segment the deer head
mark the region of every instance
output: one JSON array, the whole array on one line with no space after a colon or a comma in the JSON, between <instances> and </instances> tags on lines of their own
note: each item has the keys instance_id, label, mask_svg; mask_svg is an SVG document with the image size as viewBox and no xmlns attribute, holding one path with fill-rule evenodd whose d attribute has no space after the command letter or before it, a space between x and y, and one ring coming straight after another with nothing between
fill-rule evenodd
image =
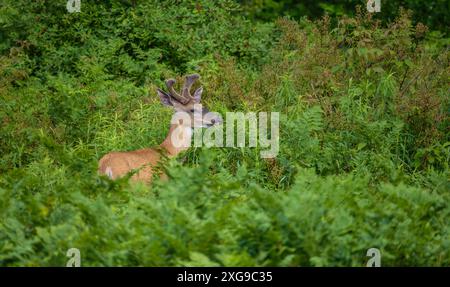
<instances>
[{"instance_id":1,"label":"deer head","mask_svg":"<svg viewBox=\"0 0 450 287\"><path fill-rule=\"evenodd\" d=\"M177 93L174 88L175 79L169 79L165 81L168 91L168 93L158 88L157 92L163 105L171 107L174 109L174 113L185 113L190 119L190 121L184 121L180 120L179 124L187 126L190 125L191 128L198 127L203 127L207 128L221 123L222 119L216 115L212 115L207 108L201 105L201 97L203 90L202 86L195 90L194 95L191 95L190 90L195 81L201 77L197 74L187 75L181 92L182 93Z\"/></svg>"}]
</instances>

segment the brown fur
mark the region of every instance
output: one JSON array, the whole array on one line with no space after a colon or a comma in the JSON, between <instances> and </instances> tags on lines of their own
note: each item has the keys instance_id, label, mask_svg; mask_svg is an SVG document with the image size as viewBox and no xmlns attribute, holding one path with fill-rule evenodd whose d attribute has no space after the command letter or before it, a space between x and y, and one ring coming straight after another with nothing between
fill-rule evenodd
<instances>
[{"instance_id":1,"label":"brown fur","mask_svg":"<svg viewBox=\"0 0 450 287\"><path fill-rule=\"evenodd\" d=\"M156 151L150 148L149 148L128 152L111 152L102 157L99 162L99 173L108 175L107 171L112 172L112 179L116 179L125 175L134 170L140 170L135 174L130 178L134 181L142 181L150 184L153 173L153 167L157 164L161 157L161 155Z\"/></svg>"},{"instance_id":2,"label":"brown fur","mask_svg":"<svg viewBox=\"0 0 450 287\"><path fill-rule=\"evenodd\" d=\"M171 141L172 134L177 130L178 125L171 125L169 133L163 143L159 147L149 148L126 152L111 152L105 155L100 159L98 171L101 174L109 176L108 171L112 173L111 179L116 179L122 177L135 170L138 171L130 178L135 182L139 182L150 183L154 174L156 165L161 161L163 154L169 158L173 157L188 148L178 148L174 147ZM168 177L165 174L161 172L160 177L164 179ZM180 136L187 136L183 134L180 134Z\"/></svg>"}]
</instances>

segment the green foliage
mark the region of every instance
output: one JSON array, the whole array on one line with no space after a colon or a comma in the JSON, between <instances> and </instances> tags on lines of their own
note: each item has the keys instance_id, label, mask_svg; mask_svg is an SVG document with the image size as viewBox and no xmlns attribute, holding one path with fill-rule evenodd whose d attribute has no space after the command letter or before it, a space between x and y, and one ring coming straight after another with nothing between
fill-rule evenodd
<instances>
[{"instance_id":1,"label":"green foliage","mask_svg":"<svg viewBox=\"0 0 450 287\"><path fill-rule=\"evenodd\" d=\"M77 175L61 168L52 168L53 163L48 160L26 169L28 176L12 172L7 180L3 180L0 201L3 221L0 236L2 242L0 259L4 265L43 265L62 266L66 259L63 252L74 245L82 251L83 266L112 265L135 265L158 266L162 265L289 266L364 266L367 247L377 246L383 253L383 265L448 265L450 237L448 195L403 185L382 184L375 187L370 186L367 178L349 176L320 178L310 170L301 170L296 182L288 192L273 193L248 183L245 174L233 176L214 162L215 154L203 153L198 167L193 168L176 166L171 169L172 180L167 183L158 183L150 190L141 186L129 187L123 182L114 183L90 174Z\"/></svg>"},{"instance_id":2,"label":"green foliage","mask_svg":"<svg viewBox=\"0 0 450 287\"><path fill-rule=\"evenodd\" d=\"M299 1L291 0L283 0L279 1L269 0L239 0L238 2L242 4L246 15L254 19L258 19L267 21L276 19L281 16L290 16L298 19L305 16L317 18L325 14L336 16L341 16L344 14L354 14L355 9L359 4L363 10L367 4L368 0L330 0L326 1L306 0ZM386 1L380 0L381 8L376 17L386 22L393 21L398 15L399 6L414 11L414 18L415 22L421 22L434 29L439 29L447 33L450 26L450 22L448 12L450 3L445 0L432 0L428 1L414 0L394 0Z\"/></svg>"},{"instance_id":3,"label":"green foliage","mask_svg":"<svg viewBox=\"0 0 450 287\"><path fill-rule=\"evenodd\" d=\"M361 11L350 17L324 17L315 21L281 18L273 22L254 22L243 16L249 11L232 1L82 1L81 13L67 14L64 1L6 1L0 9L0 266L64 266L67 261L66 252L69 248L80 248L82 266L365 266L367 249L374 247L381 250L383 266L450 266L450 208L448 110L449 41L440 32L430 32L423 24L413 24L410 13L396 9L398 17L390 23L382 23ZM273 159L260 158L260 148L192 148L164 166L170 179L148 186L130 184L126 178L115 181L97 175L97 160L111 150L131 150L160 144L167 133L171 111L161 106L155 90L168 77L193 72L201 73L204 90L203 103L212 111L277 111L281 113L279 155ZM266 9L278 9L288 2L261 1ZM303 1L305 11L318 14Z\"/></svg>"}]
</instances>

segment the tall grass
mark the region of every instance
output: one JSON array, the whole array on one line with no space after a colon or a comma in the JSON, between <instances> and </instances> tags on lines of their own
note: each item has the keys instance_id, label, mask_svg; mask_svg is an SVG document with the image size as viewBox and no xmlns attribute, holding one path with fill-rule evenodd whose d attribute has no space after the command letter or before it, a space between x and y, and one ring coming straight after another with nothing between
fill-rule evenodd
<instances>
[{"instance_id":1,"label":"tall grass","mask_svg":"<svg viewBox=\"0 0 450 287\"><path fill-rule=\"evenodd\" d=\"M19 8L24 12L16 20L24 25L19 34L12 26L3 26L0 31L9 44L0 46L0 242L0 266L64 266L68 248L80 248L83 266L173 266L177 265L276 266L364 266L366 250L373 247L381 249L383 266L449 266L450 241L448 104L449 41L421 24L413 25L409 13L402 10L395 22L383 24L360 11L354 17L322 18L316 21L281 18L273 23L252 23L236 12L241 8L230 1L202 1L198 6L189 0L178 3L151 1L131 6L115 1L85 1L81 14L66 14L63 4L17 1L8 1L9 8L0 7L0 15L11 19ZM279 155L273 159L261 159L258 148L192 148L164 165L169 181L157 181L151 186L129 184L127 178L115 181L97 175L97 160L111 150L131 150L161 144L168 130L171 111L161 105L154 90L167 78L191 72L200 72L204 88L203 103L212 111L277 111L281 113Z\"/></svg>"}]
</instances>

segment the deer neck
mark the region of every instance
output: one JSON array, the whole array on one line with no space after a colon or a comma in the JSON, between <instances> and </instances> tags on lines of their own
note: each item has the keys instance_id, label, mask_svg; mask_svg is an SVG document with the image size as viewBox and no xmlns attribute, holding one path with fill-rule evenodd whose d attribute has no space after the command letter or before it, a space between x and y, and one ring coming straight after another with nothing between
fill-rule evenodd
<instances>
[{"instance_id":1,"label":"deer neck","mask_svg":"<svg viewBox=\"0 0 450 287\"><path fill-rule=\"evenodd\" d=\"M191 126L185 126L177 124L171 124L168 135L160 146L166 150L168 154L168 157L174 157L181 152L186 150L190 147L192 139L193 132Z\"/></svg>"}]
</instances>

